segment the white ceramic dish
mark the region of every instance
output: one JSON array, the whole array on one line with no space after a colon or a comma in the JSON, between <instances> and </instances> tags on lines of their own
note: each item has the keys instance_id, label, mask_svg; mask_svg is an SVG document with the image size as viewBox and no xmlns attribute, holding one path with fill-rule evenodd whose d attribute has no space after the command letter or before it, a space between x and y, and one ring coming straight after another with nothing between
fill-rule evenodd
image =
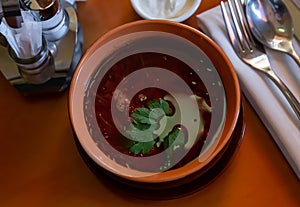
<instances>
[{"instance_id":1,"label":"white ceramic dish","mask_svg":"<svg viewBox=\"0 0 300 207\"><path fill-rule=\"evenodd\" d=\"M202 0L131 0L131 3L136 12L143 18L146 19L161 19L168 20L176 22L180 22L184 21L194 14L200 5L201 1Z\"/></svg>"}]
</instances>

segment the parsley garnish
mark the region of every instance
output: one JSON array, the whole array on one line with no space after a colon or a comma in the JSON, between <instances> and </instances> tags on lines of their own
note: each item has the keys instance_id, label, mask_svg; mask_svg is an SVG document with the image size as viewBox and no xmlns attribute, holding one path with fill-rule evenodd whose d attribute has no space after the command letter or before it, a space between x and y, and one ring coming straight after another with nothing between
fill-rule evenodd
<instances>
[{"instance_id":1,"label":"parsley garnish","mask_svg":"<svg viewBox=\"0 0 300 207\"><path fill-rule=\"evenodd\" d=\"M174 151L178 147L184 144L184 133L178 128L173 129L171 132L167 132L168 135L165 137L155 137L154 131L158 129L160 120L166 116L171 116L171 109L168 102L163 99L159 99L159 101L155 99L147 103L148 108L144 107L138 108L131 113L132 122L129 128L126 133L131 138L129 145L129 151L135 155L140 154L144 155L150 152L153 147L158 147L162 146L166 149L173 145Z\"/></svg>"}]
</instances>

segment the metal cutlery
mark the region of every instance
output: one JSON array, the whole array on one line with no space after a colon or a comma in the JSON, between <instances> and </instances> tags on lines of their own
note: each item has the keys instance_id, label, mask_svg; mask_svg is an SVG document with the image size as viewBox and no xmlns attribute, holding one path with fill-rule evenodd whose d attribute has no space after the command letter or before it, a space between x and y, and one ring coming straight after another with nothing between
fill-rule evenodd
<instances>
[{"instance_id":1,"label":"metal cutlery","mask_svg":"<svg viewBox=\"0 0 300 207\"><path fill-rule=\"evenodd\" d=\"M266 54L263 48L258 45L255 41L251 33L240 1L238 0L228 0L229 11L227 11L225 4L222 0L221 4L220 4L225 24L231 44L232 44L233 48L239 57L243 61L254 69L267 75L277 86L281 91L289 103L296 115L300 121L300 104L297 99L285 84L275 73L272 69L270 63Z\"/></svg>"},{"instance_id":2,"label":"metal cutlery","mask_svg":"<svg viewBox=\"0 0 300 207\"><path fill-rule=\"evenodd\" d=\"M300 58L296 52L293 45L293 41L294 28L292 18L288 10L283 1L279 0L248 0L246 4L246 15L251 31L258 41L266 46L275 50L289 54L295 60L300 68Z\"/></svg>"}]
</instances>

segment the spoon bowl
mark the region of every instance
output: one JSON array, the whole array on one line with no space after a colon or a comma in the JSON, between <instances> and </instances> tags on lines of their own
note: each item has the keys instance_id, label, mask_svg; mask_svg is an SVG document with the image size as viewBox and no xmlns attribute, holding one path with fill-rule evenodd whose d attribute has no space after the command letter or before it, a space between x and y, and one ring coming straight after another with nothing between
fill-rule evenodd
<instances>
[{"instance_id":1,"label":"spoon bowl","mask_svg":"<svg viewBox=\"0 0 300 207\"><path fill-rule=\"evenodd\" d=\"M246 3L246 15L252 32L259 42L272 49L286 53L293 57L296 62L300 67L300 58L295 51L292 40L293 38L294 28L291 16L287 8L284 3L280 0L248 0Z\"/></svg>"}]
</instances>

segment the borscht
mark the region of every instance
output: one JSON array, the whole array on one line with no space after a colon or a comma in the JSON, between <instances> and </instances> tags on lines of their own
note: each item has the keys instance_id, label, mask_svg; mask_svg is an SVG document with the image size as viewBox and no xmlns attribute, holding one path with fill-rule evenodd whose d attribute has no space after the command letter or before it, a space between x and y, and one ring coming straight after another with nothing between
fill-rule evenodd
<instances>
[{"instance_id":1,"label":"borscht","mask_svg":"<svg viewBox=\"0 0 300 207\"><path fill-rule=\"evenodd\" d=\"M102 151L106 152L113 160L130 168L137 169L142 169L148 171L160 171L181 166L194 159L198 156L203 145L210 127L211 117L211 106L209 94L203 82L190 66L178 59L169 55L155 52L144 52L127 56L114 64L112 66L103 77L98 87L95 99L95 111L97 122L105 141L98 144ZM178 84L178 79L182 80L188 85L187 95L181 84ZM129 75L137 71L141 71L134 80L127 80ZM120 153L113 153L107 148L107 143ZM155 159L152 159L151 163L142 160L146 157L152 157L156 155ZM143 159L130 159L122 155L128 155L134 157ZM174 73L176 75L164 75L166 71ZM125 82L122 87L119 86L121 82ZM192 126L197 124L197 128Z\"/></svg>"}]
</instances>

